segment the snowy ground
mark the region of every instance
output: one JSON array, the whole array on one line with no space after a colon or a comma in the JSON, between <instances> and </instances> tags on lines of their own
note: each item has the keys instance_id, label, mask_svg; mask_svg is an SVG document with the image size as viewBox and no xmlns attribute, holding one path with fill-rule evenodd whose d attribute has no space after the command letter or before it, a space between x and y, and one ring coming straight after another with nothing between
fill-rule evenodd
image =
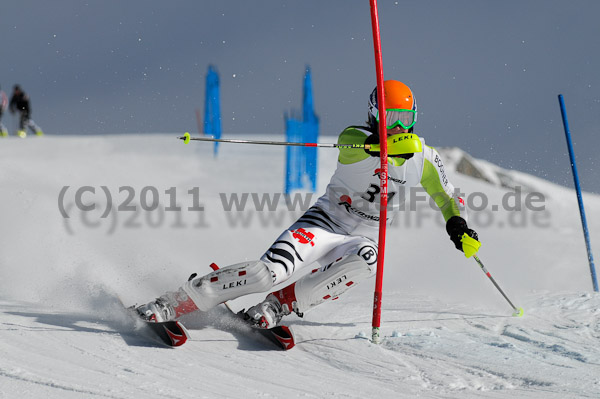
<instances>
[{"instance_id":1,"label":"snowy ground","mask_svg":"<svg viewBox=\"0 0 600 399\"><path fill-rule=\"evenodd\" d=\"M479 256L514 303L526 309L524 318L513 318L511 309L475 263L454 250L437 215L423 204L400 219L388 233L382 321L383 344L369 343L373 282L366 282L337 301L320 306L301 319L291 315L287 321L297 335L297 347L288 352L275 351L229 317L223 308L185 319L192 340L179 349L162 349L135 331L118 303L144 303L165 291L177 288L193 272L208 273L211 261L223 266L258 257L301 211L287 212L283 199L273 211L259 211L251 199L275 199L283 184L283 148L240 145L222 146L218 159L212 158L212 145L195 143L185 146L170 136L139 136L11 138L0 141L0 213L0 369L0 398L78 398L85 397L210 398L283 397L328 398L402 397L465 398L595 398L600 396L600 295L593 293L574 192L514 171L507 172L545 195L545 210L506 211L500 206L510 191L454 173L451 161L447 167L453 183L467 193L484 193L490 206L469 215L483 243ZM584 195L593 249L600 250L600 197ZM321 193L335 167L335 149L319 152ZM246 192L249 200L243 211L225 211L233 195L241 199ZM96 204L96 210L81 211L82 206ZM153 211L152 197L157 196L160 206Z\"/></svg>"}]
</instances>

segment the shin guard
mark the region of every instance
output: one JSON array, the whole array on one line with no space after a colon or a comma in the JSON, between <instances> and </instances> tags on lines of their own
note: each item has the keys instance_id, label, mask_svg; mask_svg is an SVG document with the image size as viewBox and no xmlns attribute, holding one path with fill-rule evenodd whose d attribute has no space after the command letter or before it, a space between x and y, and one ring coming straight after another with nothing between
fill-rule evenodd
<instances>
[{"instance_id":1,"label":"shin guard","mask_svg":"<svg viewBox=\"0 0 600 399\"><path fill-rule=\"evenodd\" d=\"M372 270L362 257L354 254L345 257L331 264L320 269L316 269L310 274L303 277L293 284L279 291L272 292L279 300L284 310L288 312L294 311L300 315L312 308L328 300L334 300L358 283L368 278L372 275Z\"/></svg>"},{"instance_id":2,"label":"shin guard","mask_svg":"<svg viewBox=\"0 0 600 399\"><path fill-rule=\"evenodd\" d=\"M205 311L223 302L245 295L260 292L265 292L272 288L273 284L273 279L271 271L263 261L249 261L225 267L217 270L202 277L192 279L185 284L182 289L193 302L198 309Z\"/></svg>"}]
</instances>

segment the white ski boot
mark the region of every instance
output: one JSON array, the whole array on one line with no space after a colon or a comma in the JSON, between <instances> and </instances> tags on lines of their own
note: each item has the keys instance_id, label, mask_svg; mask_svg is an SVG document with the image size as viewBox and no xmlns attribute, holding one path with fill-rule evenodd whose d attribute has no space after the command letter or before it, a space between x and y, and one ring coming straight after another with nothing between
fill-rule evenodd
<instances>
[{"instance_id":1,"label":"white ski boot","mask_svg":"<svg viewBox=\"0 0 600 399\"><path fill-rule=\"evenodd\" d=\"M264 301L250 308L246 313L247 316L253 327L265 329L269 329L275 327L281 320L283 316L290 314L289 308L284 309L275 295L271 292Z\"/></svg>"}]
</instances>

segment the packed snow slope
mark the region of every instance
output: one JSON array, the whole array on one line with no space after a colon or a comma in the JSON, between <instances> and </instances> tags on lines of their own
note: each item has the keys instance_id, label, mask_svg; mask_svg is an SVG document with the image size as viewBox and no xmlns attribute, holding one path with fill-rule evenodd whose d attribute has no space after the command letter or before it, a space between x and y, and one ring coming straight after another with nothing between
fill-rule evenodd
<instances>
[{"instance_id":1,"label":"packed snow slope","mask_svg":"<svg viewBox=\"0 0 600 399\"><path fill-rule=\"evenodd\" d=\"M512 301L526 310L523 318L511 317L512 309L473 260L456 251L447 236L440 215L429 207L422 192L415 193L416 207L403 213L388 231L385 269L381 345L369 343L374 279L360 285L336 301L323 304L301 318L290 316L283 320L297 333L297 347L287 352L277 351L231 318L223 307L186 317L192 340L178 349L161 348L135 330L120 304L144 303L183 284L191 273L206 274L212 261L221 266L258 258L271 243L324 189L336 165L337 150L319 149L319 194L297 196L296 210L281 197L285 148L237 144L222 145L218 157L213 157L211 143L184 144L171 134L98 137L52 137L0 140L0 397L5 398L347 398L501 398L600 398L600 296L593 292L575 192L515 171L502 172L527 189L512 189L457 173L456 150L446 151L448 177L467 196L470 225L478 231L483 245L478 255ZM584 194L593 250L600 251L600 197ZM480 162L489 173L494 166Z\"/></svg>"}]
</instances>

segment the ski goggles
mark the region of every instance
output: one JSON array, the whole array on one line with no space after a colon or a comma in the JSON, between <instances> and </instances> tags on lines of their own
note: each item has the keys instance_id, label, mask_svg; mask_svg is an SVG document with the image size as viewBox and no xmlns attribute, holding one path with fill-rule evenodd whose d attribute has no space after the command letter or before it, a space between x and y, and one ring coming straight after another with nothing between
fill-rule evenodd
<instances>
[{"instance_id":1,"label":"ski goggles","mask_svg":"<svg viewBox=\"0 0 600 399\"><path fill-rule=\"evenodd\" d=\"M417 111L413 110L401 109L386 109L386 124L388 129L392 129L399 126L405 129L409 129L414 126L417 120ZM379 123L379 114L376 117L377 122Z\"/></svg>"}]
</instances>

